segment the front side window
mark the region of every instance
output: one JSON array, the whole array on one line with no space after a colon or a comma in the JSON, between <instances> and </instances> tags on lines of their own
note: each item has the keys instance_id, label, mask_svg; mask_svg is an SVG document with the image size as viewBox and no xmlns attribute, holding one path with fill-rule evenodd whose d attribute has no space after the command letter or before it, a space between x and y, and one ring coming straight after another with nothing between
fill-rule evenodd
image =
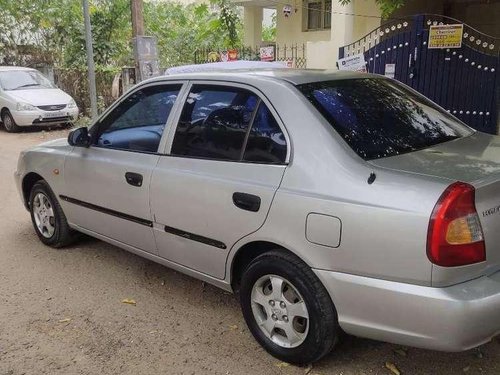
<instances>
[{"instance_id":1,"label":"front side window","mask_svg":"<svg viewBox=\"0 0 500 375\"><path fill-rule=\"evenodd\" d=\"M95 144L100 147L142 152L157 152L166 124L169 115L180 91L181 85L157 85L141 89L131 94L100 123L98 125L98 132Z\"/></svg>"},{"instance_id":2,"label":"front side window","mask_svg":"<svg viewBox=\"0 0 500 375\"><path fill-rule=\"evenodd\" d=\"M423 96L414 92L403 85L391 80L379 78L364 78L358 79L325 81L299 85L298 88L325 118L354 151L365 160L387 157L423 149L441 143L469 135L474 132L451 115Z\"/></svg>"},{"instance_id":3,"label":"front side window","mask_svg":"<svg viewBox=\"0 0 500 375\"><path fill-rule=\"evenodd\" d=\"M191 90L186 101L175 133L171 151L172 155L219 160L236 161L244 161L266 163L283 163L286 158L286 142L282 132L270 111L257 95L250 91L235 87L208 85L195 85Z\"/></svg>"},{"instance_id":4,"label":"front side window","mask_svg":"<svg viewBox=\"0 0 500 375\"><path fill-rule=\"evenodd\" d=\"M3 89L8 91L15 90L37 89L42 88L55 88L55 86L45 77L39 72L34 70L15 70L9 71L0 72L0 85Z\"/></svg>"}]
</instances>

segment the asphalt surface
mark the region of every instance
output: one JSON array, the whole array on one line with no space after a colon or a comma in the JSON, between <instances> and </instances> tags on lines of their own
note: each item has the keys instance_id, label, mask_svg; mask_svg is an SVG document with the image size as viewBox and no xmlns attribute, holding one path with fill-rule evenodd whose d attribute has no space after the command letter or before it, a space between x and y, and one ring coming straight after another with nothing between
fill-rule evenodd
<instances>
[{"instance_id":1,"label":"asphalt surface","mask_svg":"<svg viewBox=\"0 0 500 375\"><path fill-rule=\"evenodd\" d=\"M65 136L67 131L32 131L19 134L9 134L0 129L0 375L29 374L314 374L391 374L385 363L392 363L404 374L500 374L500 341L496 340L476 350L460 353L444 353L408 348L347 336L334 353L308 369L285 364L265 353L253 339L244 323L237 298L216 288L97 240L86 239L68 248L58 250L43 246L36 237L28 214L22 205L13 181L18 155L21 150L44 141ZM122 303L126 298L136 300L136 306Z\"/></svg>"}]
</instances>

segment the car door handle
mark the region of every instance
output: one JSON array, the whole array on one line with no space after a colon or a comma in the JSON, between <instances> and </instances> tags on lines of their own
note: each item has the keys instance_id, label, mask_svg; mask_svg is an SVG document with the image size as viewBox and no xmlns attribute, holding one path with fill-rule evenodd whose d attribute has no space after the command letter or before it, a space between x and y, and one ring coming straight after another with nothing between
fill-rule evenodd
<instances>
[{"instance_id":1,"label":"car door handle","mask_svg":"<svg viewBox=\"0 0 500 375\"><path fill-rule=\"evenodd\" d=\"M142 186L143 178L144 177L140 174L131 172L126 172L125 174L125 178L128 184L139 187Z\"/></svg>"},{"instance_id":2,"label":"car door handle","mask_svg":"<svg viewBox=\"0 0 500 375\"><path fill-rule=\"evenodd\" d=\"M258 196L250 194L239 192L235 192L232 197L234 205L239 208L245 210L255 212L259 211L261 203L261 198Z\"/></svg>"}]
</instances>

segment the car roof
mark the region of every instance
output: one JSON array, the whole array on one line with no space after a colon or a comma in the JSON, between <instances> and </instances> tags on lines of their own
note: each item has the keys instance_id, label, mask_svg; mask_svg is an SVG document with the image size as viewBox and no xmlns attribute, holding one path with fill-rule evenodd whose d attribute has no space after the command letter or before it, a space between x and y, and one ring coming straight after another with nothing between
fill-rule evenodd
<instances>
[{"instance_id":1,"label":"car roof","mask_svg":"<svg viewBox=\"0 0 500 375\"><path fill-rule=\"evenodd\" d=\"M272 62L260 61L238 60L237 61L217 62L176 66L166 69L165 74L166 75L185 73L203 72L214 71L240 70L259 69L286 68L287 66L282 62L276 61Z\"/></svg>"},{"instance_id":2,"label":"car roof","mask_svg":"<svg viewBox=\"0 0 500 375\"><path fill-rule=\"evenodd\" d=\"M203 72L183 73L174 74L152 78L143 82L150 82L166 80L188 80L192 79L201 80L210 80L233 81L235 80L243 82L250 80L269 79L273 79L281 81L286 81L295 85L323 81L366 78L378 76L372 74L346 71L315 69L307 69L274 68L270 69L243 69L212 71Z\"/></svg>"},{"instance_id":3,"label":"car roof","mask_svg":"<svg viewBox=\"0 0 500 375\"><path fill-rule=\"evenodd\" d=\"M32 71L36 69L24 67L10 66L0 66L0 72L5 71Z\"/></svg>"}]
</instances>

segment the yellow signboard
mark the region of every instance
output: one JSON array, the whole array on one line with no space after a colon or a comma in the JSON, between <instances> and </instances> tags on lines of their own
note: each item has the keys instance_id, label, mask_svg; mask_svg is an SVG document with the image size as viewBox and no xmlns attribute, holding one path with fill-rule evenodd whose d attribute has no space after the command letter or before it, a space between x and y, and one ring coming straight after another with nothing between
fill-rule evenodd
<instances>
[{"instance_id":1,"label":"yellow signboard","mask_svg":"<svg viewBox=\"0 0 500 375\"><path fill-rule=\"evenodd\" d=\"M432 49L455 48L460 48L462 44L463 30L463 24L455 24L451 25L431 25L429 31L428 48Z\"/></svg>"}]
</instances>

